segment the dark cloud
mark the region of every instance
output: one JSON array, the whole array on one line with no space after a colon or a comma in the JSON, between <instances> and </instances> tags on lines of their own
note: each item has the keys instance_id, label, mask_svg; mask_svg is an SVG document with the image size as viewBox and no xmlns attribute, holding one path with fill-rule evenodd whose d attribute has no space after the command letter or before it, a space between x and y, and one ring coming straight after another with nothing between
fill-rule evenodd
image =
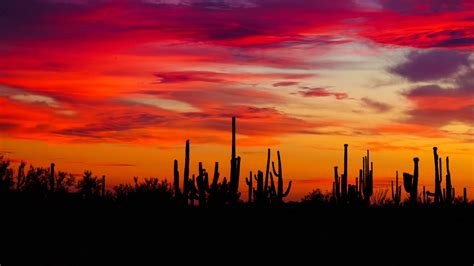
<instances>
[{"instance_id":1,"label":"dark cloud","mask_svg":"<svg viewBox=\"0 0 474 266\"><path fill-rule=\"evenodd\" d=\"M347 93L343 92L333 92L329 91L325 88L305 88L301 90L297 92L304 97L323 97L334 96L337 100L341 100L349 98L348 97Z\"/></svg>"},{"instance_id":2,"label":"dark cloud","mask_svg":"<svg viewBox=\"0 0 474 266\"><path fill-rule=\"evenodd\" d=\"M363 105L363 106L376 111L382 113L390 111L393 107L390 105L386 103L385 103L370 99L371 98L363 97L365 98L361 98L361 102Z\"/></svg>"},{"instance_id":3,"label":"dark cloud","mask_svg":"<svg viewBox=\"0 0 474 266\"><path fill-rule=\"evenodd\" d=\"M225 81L224 79L218 78L224 74L215 72L195 71L185 71L183 72L162 72L153 74L159 79L159 83L170 83L189 82L196 81L207 82L211 82L216 83Z\"/></svg>"},{"instance_id":4,"label":"dark cloud","mask_svg":"<svg viewBox=\"0 0 474 266\"><path fill-rule=\"evenodd\" d=\"M384 9L397 12L404 14L433 14L445 12L452 12L461 11L465 9L468 2L467 0L408 0L380 0L380 3Z\"/></svg>"},{"instance_id":5,"label":"dark cloud","mask_svg":"<svg viewBox=\"0 0 474 266\"><path fill-rule=\"evenodd\" d=\"M456 109L441 109L429 108L425 109L421 108L417 108L408 112L410 116L409 121L417 124L439 126L443 126L452 122L461 122L470 125L474 125L474 104Z\"/></svg>"},{"instance_id":6,"label":"dark cloud","mask_svg":"<svg viewBox=\"0 0 474 266\"><path fill-rule=\"evenodd\" d=\"M415 87L410 90L402 93L409 98L422 97L440 97L463 98L469 98L474 97L474 69L470 68L467 71L453 78L454 82L453 86L448 88L444 88L440 86L435 84L419 86Z\"/></svg>"},{"instance_id":7,"label":"dark cloud","mask_svg":"<svg viewBox=\"0 0 474 266\"><path fill-rule=\"evenodd\" d=\"M455 81L451 87L445 88L434 84L414 87L402 94L416 106L407 113L410 116L409 120L414 123L441 126L445 125L451 122L462 122L470 125L474 125L474 69L470 69L459 76L455 77Z\"/></svg>"},{"instance_id":8,"label":"dark cloud","mask_svg":"<svg viewBox=\"0 0 474 266\"><path fill-rule=\"evenodd\" d=\"M288 81L284 81L282 82L278 82L273 84L274 87L282 87L289 86L298 85L299 83L300 82Z\"/></svg>"},{"instance_id":9,"label":"dark cloud","mask_svg":"<svg viewBox=\"0 0 474 266\"><path fill-rule=\"evenodd\" d=\"M59 130L52 133L63 135L69 135L83 137L88 137L99 138L103 137L103 133L109 133L125 131L148 127L155 127L161 125L170 119L164 116L146 113L138 113L128 109L128 113L118 113L98 114L98 122L87 124L81 127L77 127Z\"/></svg>"},{"instance_id":10,"label":"dark cloud","mask_svg":"<svg viewBox=\"0 0 474 266\"><path fill-rule=\"evenodd\" d=\"M420 81L429 81L447 78L459 71L462 66L469 66L469 53L454 51L456 50L430 50L428 51L412 51L407 56L407 61L400 64L388 70L391 71L390 72L415 82Z\"/></svg>"},{"instance_id":11,"label":"dark cloud","mask_svg":"<svg viewBox=\"0 0 474 266\"><path fill-rule=\"evenodd\" d=\"M266 107L257 107L241 105L228 108L223 107L211 110L204 116L200 113L189 113L185 116L193 120L200 119L199 127L211 128L217 130L228 132L230 130L228 121L229 117L236 116L238 119L238 129L241 134L252 136L272 136L290 134L315 134L317 128L333 125L335 123L326 121L320 122L313 122L293 117L274 108Z\"/></svg>"},{"instance_id":12,"label":"dark cloud","mask_svg":"<svg viewBox=\"0 0 474 266\"><path fill-rule=\"evenodd\" d=\"M258 104L279 103L285 100L280 96L271 92L267 91L250 88L232 88L220 86L219 87L199 88L180 90L149 90L139 91L139 93L153 95L165 99L169 99L187 103L193 106L203 109L214 106L228 106L246 104Z\"/></svg>"},{"instance_id":13,"label":"dark cloud","mask_svg":"<svg viewBox=\"0 0 474 266\"><path fill-rule=\"evenodd\" d=\"M0 122L0 130L5 132L8 131L13 130L19 127L19 124L10 122Z\"/></svg>"}]
</instances>

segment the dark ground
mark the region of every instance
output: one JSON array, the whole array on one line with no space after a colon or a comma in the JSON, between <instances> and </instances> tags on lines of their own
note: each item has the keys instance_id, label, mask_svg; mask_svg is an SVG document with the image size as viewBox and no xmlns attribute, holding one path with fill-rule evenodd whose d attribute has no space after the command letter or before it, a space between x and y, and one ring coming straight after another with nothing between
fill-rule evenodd
<instances>
[{"instance_id":1,"label":"dark ground","mask_svg":"<svg viewBox=\"0 0 474 266\"><path fill-rule=\"evenodd\" d=\"M58 204L31 202L16 205L6 204L1 205L0 227L1 233L0 265L113 265L117 263L129 265L185 265L190 263L201 265L209 263L223 265L255 264L330 265L473 265L474 259L474 207L470 206L399 208L390 207L376 208L287 205L279 208L259 208L242 206L216 209L168 208L133 204L119 207L105 202L95 202L72 201Z\"/></svg>"}]
</instances>

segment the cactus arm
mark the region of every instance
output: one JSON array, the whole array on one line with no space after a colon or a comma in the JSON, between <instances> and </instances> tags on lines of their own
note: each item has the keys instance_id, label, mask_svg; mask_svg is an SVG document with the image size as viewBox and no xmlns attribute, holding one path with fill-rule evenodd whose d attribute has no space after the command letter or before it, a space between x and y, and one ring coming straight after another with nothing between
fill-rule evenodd
<instances>
[{"instance_id":1,"label":"cactus arm","mask_svg":"<svg viewBox=\"0 0 474 266\"><path fill-rule=\"evenodd\" d=\"M289 183L286 191L283 193L282 197L286 197L289 193L292 185L292 181L289 181Z\"/></svg>"},{"instance_id":2,"label":"cactus arm","mask_svg":"<svg viewBox=\"0 0 474 266\"><path fill-rule=\"evenodd\" d=\"M270 157L271 151L269 148L267 151L267 158L266 169L265 178L264 191L264 195L266 195L268 191L268 182L270 167Z\"/></svg>"},{"instance_id":3,"label":"cactus arm","mask_svg":"<svg viewBox=\"0 0 474 266\"><path fill-rule=\"evenodd\" d=\"M441 184L443 179L442 176L442 158L439 158L439 176L440 184Z\"/></svg>"},{"instance_id":4,"label":"cactus arm","mask_svg":"<svg viewBox=\"0 0 474 266\"><path fill-rule=\"evenodd\" d=\"M275 168L275 164L273 160L272 162L272 166L273 174L276 176L274 177L278 177L279 176Z\"/></svg>"},{"instance_id":5,"label":"cactus arm","mask_svg":"<svg viewBox=\"0 0 474 266\"><path fill-rule=\"evenodd\" d=\"M215 166L213 179L212 184L213 187L217 187L219 176L220 176L218 168L219 168L219 166L218 162L215 162Z\"/></svg>"}]
</instances>

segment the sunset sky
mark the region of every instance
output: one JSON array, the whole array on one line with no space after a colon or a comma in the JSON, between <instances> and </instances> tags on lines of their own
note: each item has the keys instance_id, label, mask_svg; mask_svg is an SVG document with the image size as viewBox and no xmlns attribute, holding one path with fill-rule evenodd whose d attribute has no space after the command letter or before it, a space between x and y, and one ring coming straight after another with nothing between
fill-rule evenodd
<instances>
[{"instance_id":1,"label":"sunset sky","mask_svg":"<svg viewBox=\"0 0 474 266\"><path fill-rule=\"evenodd\" d=\"M266 148L271 148L274 160L278 149L281 153L285 182L293 180L294 186L289 198L296 200L314 188L329 189L333 178L333 166L343 166L343 143L349 144L349 181L353 184L366 149L371 149L376 189L387 188L396 172L413 172L413 157L420 157L420 183L433 191L434 179L433 146L438 146L441 158L449 155L454 186L458 195L466 186L472 199L474 190L474 0L355 0L351 1L307 0L144 0L140 1L62 0L2 0L0 6L0 154L17 164L21 159L36 166L47 166L54 161L58 169L80 174L88 168L98 175L107 175L109 187L120 182L130 182L133 176L172 179L174 159L178 159L183 172L185 139L191 139L191 171L196 173L199 160L212 173L214 161L221 163L221 176L229 176L231 133L231 116L237 116L237 154L242 157L240 190L245 193L244 180L249 171L265 170Z\"/></svg>"}]
</instances>

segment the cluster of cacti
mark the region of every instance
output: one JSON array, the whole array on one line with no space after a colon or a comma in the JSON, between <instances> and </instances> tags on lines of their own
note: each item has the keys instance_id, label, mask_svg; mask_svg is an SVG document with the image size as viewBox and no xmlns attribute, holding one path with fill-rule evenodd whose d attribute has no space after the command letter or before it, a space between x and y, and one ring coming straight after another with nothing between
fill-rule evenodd
<instances>
[{"instance_id":1,"label":"cluster of cacti","mask_svg":"<svg viewBox=\"0 0 474 266\"><path fill-rule=\"evenodd\" d=\"M334 166L334 170L333 193L333 198L335 202L340 203L346 203L348 199L348 191L347 176L348 168L347 170L348 152L348 144L344 144L344 173L340 176L339 177L338 170L338 166ZM351 190L351 194L350 198L352 198L354 193L356 193L353 188L352 185L349 185L349 189Z\"/></svg>"},{"instance_id":2,"label":"cluster of cacti","mask_svg":"<svg viewBox=\"0 0 474 266\"><path fill-rule=\"evenodd\" d=\"M212 184L209 186L209 176L207 172L203 167L202 162L199 162L198 176L196 177L189 178L190 149L189 140L186 141L185 156L185 163L182 190L180 190L179 181L178 161L174 160L174 190L175 198L181 200L186 205L194 205L194 200L198 199L200 207L209 204L227 203L231 204L237 202L240 197L240 193L238 190L240 174L240 157L236 157L235 122L235 116L232 119L232 145L230 181L229 183L224 176L223 182L219 183L219 175L218 164L216 161Z\"/></svg>"},{"instance_id":3,"label":"cluster of cacti","mask_svg":"<svg viewBox=\"0 0 474 266\"><path fill-rule=\"evenodd\" d=\"M359 178L361 194L361 198L362 198L364 203L368 205L370 204L370 199L373 194L373 162L370 161L369 152L369 150L367 150L367 155L363 157L363 167L360 172L361 174ZM369 167L370 164L370 169Z\"/></svg>"},{"instance_id":4,"label":"cluster of cacti","mask_svg":"<svg viewBox=\"0 0 474 266\"><path fill-rule=\"evenodd\" d=\"M418 183L418 170L419 158L416 157L413 159L414 163L414 174L412 175L408 173L403 173L404 186L405 190L410 196L410 203L412 204L416 204L417 202L417 197L418 191L417 193Z\"/></svg>"},{"instance_id":5,"label":"cluster of cacti","mask_svg":"<svg viewBox=\"0 0 474 266\"><path fill-rule=\"evenodd\" d=\"M369 170L369 152L367 149L367 156L364 156L363 159L362 169L359 170L359 177L355 178L355 184L348 184L347 180L348 172L348 144L344 144L344 173L339 177L337 165L334 168L334 178L332 190L332 199L334 203L341 204L348 204L346 203L355 204L360 202L364 202L366 204L370 204L370 198L373 193L373 164L372 162L371 167Z\"/></svg>"},{"instance_id":6,"label":"cluster of cacti","mask_svg":"<svg viewBox=\"0 0 474 266\"><path fill-rule=\"evenodd\" d=\"M230 164L230 176L229 183L225 177L220 184L219 179L218 163L216 161L212 184L209 184L209 175L203 167L202 161L199 164L199 173L197 177L189 178L189 152L190 154L189 140L186 141L185 162L182 191L180 190L179 183L178 161L174 160L174 193L176 199L182 199L185 205L193 205L195 199L199 199L199 205L234 204L238 202L241 194L238 189L240 177L240 170L241 158L236 155L236 121L234 116L232 119L232 148ZM283 198L287 196L291 188L291 180L286 189L284 189L281 159L279 150L277 154L278 159L277 166L272 162L272 172L270 172L270 149L268 149L268 153L265 180L261 171L252 176L252 171L245 181L248 188L248 202L261 203L279 203L283 202ZM256 188L254 188L254 178L256 182Z\"/></svg>"},{"instance_id":7,"label":"cluster of cacti","mask_svg":"<svg viewBox=\"0 0 474 266\"><path fill-rule=\"evenodd\" d=\"M443 175L442 160L438 155L438 147L433 147L434 162L435 170L435 189L434 193L430 192L431 191L426 191L427 202L429 203L430 197L434 197L434 203L438 204L443 203L450 204L454 202L455 196L455 189L452 184L451 174L450 170L449 157L446 157L446 165L445 188L442 188Z\"/></svg>"},{"instance_id":8,"label":"cluster of cacti","mask_svg":"<svg viewBox=\"0 0 474 266\"><path fill-rule=\"evenodd\" d=\"M273 203L280 204L282 203L284 198L289 194L292 185L292 181L289 181L288 186L284 190L284 184L282 169L281 159L279 150L277 153L277 169L275 166L275 162L272 161L272 171L270 171L270 161L271 151L272 150L268 149L267 154L267 159L265 179L262 171L258 171L257 173L252 176L252 172L250 171L249 177L246 178L246 183L248 187L248 203L263 204L269 204ZM256 181L256 186L254 189L252 178ZM274 175L276 178L276 186L275 184Z\"/></svg>"},{"instance_id":9,"label":"cluster of cacti","mask_svg":"<svg viewBox=\"0 0 474 266\"><path fill-rule=\"evenodd\" d=\"M400 202L401 198L401 184L399 187L398 182L398 171L396 171L396 175L395 190L394 187L393 179L391 182L391 189L392 199L395 205L398 206Z\"/></svg>"}]
</instances>

